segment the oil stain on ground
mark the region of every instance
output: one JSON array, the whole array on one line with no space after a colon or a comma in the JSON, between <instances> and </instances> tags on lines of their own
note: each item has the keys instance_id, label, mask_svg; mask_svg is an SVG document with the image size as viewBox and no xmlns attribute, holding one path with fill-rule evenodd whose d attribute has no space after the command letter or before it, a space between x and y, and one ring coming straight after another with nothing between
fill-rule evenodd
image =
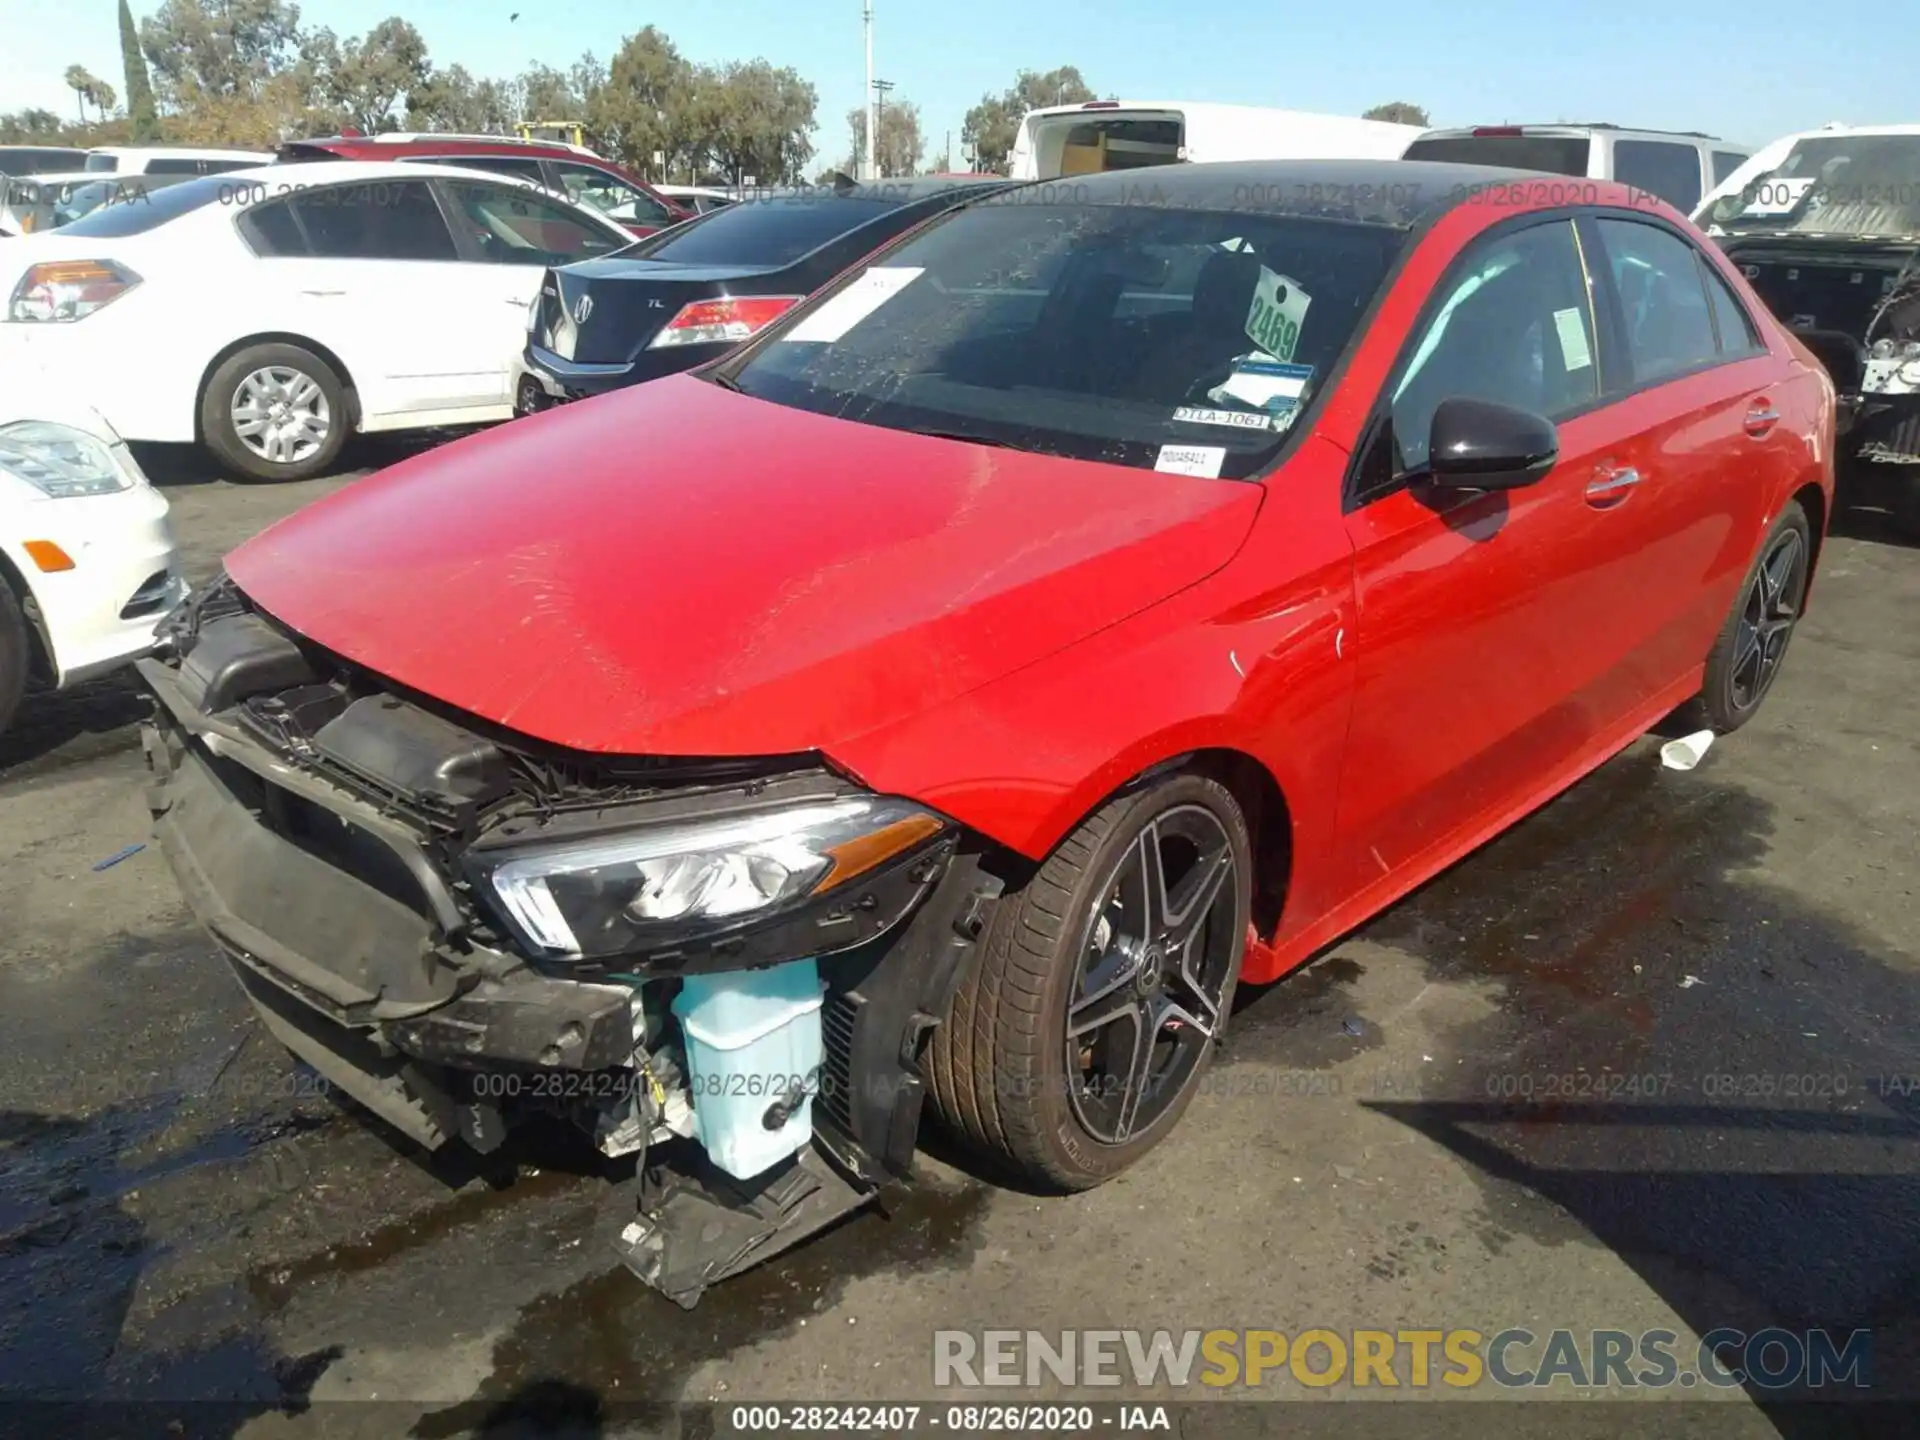
<instances>
[{"instance_id":1,"label":"oil stain on ground","mask_svg":"<svg viewBox=\"0 0 1920 1440\"><path fill-rule=\"evenodd\" d=\"M693 1311L685 1311L646 1287L619 1265L529 1305L495 1349L493 1373L471 1400L426 1415L411 1433L434 1440L489 1428L504 1414L539 1416L539 1396L556 1406L555 1420L577 1415L589 1400L664 1407L679 1398L687 1378L700 1366L797 1329L806 1318L832 1306L853 1280L885 1271L913 1273L968 1265L992 1191L975 1183L948 1185L925 1182L905 1192L887 1215L864 1211L838 1228L710 1290Z\"/></svg>"}]
</instances>

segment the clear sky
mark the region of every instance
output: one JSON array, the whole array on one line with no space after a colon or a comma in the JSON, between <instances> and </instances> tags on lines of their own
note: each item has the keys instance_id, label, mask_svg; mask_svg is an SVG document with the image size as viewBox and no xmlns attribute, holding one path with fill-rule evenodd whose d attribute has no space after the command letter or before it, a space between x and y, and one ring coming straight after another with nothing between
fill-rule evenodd
<instances>
[{"instance_id":1,"label":"clear sky","mask_svg":"<svg viewBox=\"0 0 1920 1440\"><path fill-rule=\"evenodd\" d=\"M1530 0L1375 0L1362 4L1197 4L1192 0L971 0L958 6L921 0L875 0L875 73L919 105L932 159L951 129L956 160L962 115L985 91L1005 88L1017 69L1076 64L1097 92L1130 98L1215 100L1352 114L1386 100L1423 104L1437 125L1573 119L1702 131L1753 144L1832 120L1864 123L1920 120L1920 93L1912 88L1916 18L1874 29L1858 12L1820 12L1799 0L1750 0L1735 8L1670 0L1610 0L1570 7ZM640 0L306 0L302 21L356 34L390 13L406 14L426 36L433 61L505 78L536 59L563 67L589 49L604 60L625 34L653 22L696 61L764 58L800 70L820 91L818 159L830 163L848 152L845 113L861 101L864 79L860 0L687 0L675 6ZM69 114L75 99L59 78L75 62L122 88L114 0L0 0L0 111L36 105ZM157 0L133 0L137 17Z\"/></svg>"}]
</instances>

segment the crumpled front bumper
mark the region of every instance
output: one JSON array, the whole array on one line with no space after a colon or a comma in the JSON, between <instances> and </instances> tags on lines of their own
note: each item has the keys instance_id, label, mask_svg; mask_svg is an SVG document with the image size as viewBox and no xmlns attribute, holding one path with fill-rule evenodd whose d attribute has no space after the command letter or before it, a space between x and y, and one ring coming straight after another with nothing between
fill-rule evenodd
<instances>
[{"instance_id":1,"label":"crumpled front bumper","mask_svg":"<svg viewBox=\"0 0 1920 1440\"><path fill-rule=\"evenodd\" d=\"M513 956L460 940L464 919L422 836L342 789L284 763L242 731L195 710L183 697L174 671L150 659L139 667L158 704L142 736L152 777L147 796L158 842L193 912L221 947L271 1032L324 1077L424 1146L437 1148L458 1133L488 1149L496 1138L444 1082L445 1069L499 1065L584 1074L626 1065L633 1049L629 988L552 978Z\"/></svg>"}]
</instances>

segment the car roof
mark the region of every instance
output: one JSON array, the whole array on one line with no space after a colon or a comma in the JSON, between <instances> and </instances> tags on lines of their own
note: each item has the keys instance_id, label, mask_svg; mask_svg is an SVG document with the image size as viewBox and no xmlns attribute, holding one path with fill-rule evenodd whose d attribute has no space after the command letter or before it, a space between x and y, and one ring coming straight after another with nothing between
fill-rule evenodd
<instances>
[{"instance_id":1,"label":"car roof","mask_svg":"<svg viewBox=\"0 0 1920 1440\"><path fill-rule=\"evenodd\" d=\"M1062 204L1125 205L1156 204L1185 209L1242 211L1355 220L1409 229L1492 186L1546 178L1565 184L1567 177L1505 167L1449 162L1365 159L1281 159L1171 164L1028 182L1021 189ZM1022 197L1018 191L1007 199L1016 202Z\"/></svg>"},{"instance_id":2,"label":"car roof","mask_svg":"<svg viewBox=\"0 0 1920 1440\"><path fill-rule=\"evenodd\" d=\"M495 172L450 165L426 169L401 159L378 161L336 158L327 160L296 164L274 162L203 178L232 182L249 181L284 185L289 192L318 185L382 179L427 180L449 176L522 188L552 199L554 193L531 181Z\"/></svg>"},{"instance_id":3,"label":"car roof","mask_svg":"<svg viewBox=\"0 0 1920 1440\"><path fill-rule=\"evenodd\" d=\"M1590 136L1596 132L1629 137L1649 136L1672 140L1706 141L1722 145L1732 144L1705 132L1619 126L1609 122L1573 122L1523 123L1473 126L1429 129L1419 138L1471 138L1475 136L1517 132L1528 135L1569 136Z\"/></svg>"},{"instance_id":4,"label":"car roof","mask_svg":"<svg viewBox=\"0 0 1920 1440\"><path fill-rule=\"evenodd\" d=\"M297 150L304 145L324 150L334 147L371 147L397 150L430 149L444 154L470 149L477 153L524 153L536 158L569 157L606 162L606 158L588 148L561 141L528 139L516 136L471 134L448 132L383 132L375 135L305 137L284 142L282 150Z\"/></svg>"}]
</instances>

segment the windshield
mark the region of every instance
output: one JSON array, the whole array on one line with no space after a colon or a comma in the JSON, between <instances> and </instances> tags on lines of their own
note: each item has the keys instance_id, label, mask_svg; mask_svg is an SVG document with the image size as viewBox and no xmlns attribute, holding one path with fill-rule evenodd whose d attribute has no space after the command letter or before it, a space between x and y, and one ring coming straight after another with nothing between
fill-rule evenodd
<instances>
[{"instance_id":1,"label":"windshield","mask_svg":"<svg viewBox=\"0 0 1920 1440\"><path fill-rule=\"evenodd\" d=\"M1242 479L1265 466L1349 342L1405 239L1400 229L1314 219L1133 205L1044 205L1021 202L1016 191L951 214L797 315L732 376L741 390L770 401L872 425L1147 468Z\"/></svg>"},{"instance_id":2,"label":"windshield","mask_svg":"<svg viewBox=\"0 0 1920 1440\"><path fill-rule=\"evenodd\" d=\"M1728 232L1782 232L1900 238L1920 234L1920 134L1908 135L1828 135L1808 137L1796 142L1781 164L1711 204L1702 220Z\"/></svg>"},{"instance_id":3,"label":"windshield","mask_svg":"<svg viewBox=\"0 0 1920 1440\"><path fill-rule=\"evenodd\" d=\"M118 171L119 157L110 153L91 153L87 157L83 168L87 171L109 173Z\"/></svg>"},{"instance_id":4,"label":"windshield","mask_svg":"<svg viewBox=\"0 0 1920 1440\"><path fill-rule=\"evenodd\" d=\"M822 193L766 194L710 213L693 224L667 231L660 242L630 249L626 254L680 265L782 267L861 225L899 207L901 197L841 197Z\"/></svg>"},{"instance_id":5,"label":"windshield","mask_svg":"<svg viewBox=\"0 0 1920 1440\"><path fill-rule=\"evenodd\" d=\"M235 203L235 193L245 194L245 184L224 176L204 176L149 191L129 188L119 193L119 203L101 205L63 227L62 234L108 238L123 237L149 231L170 220L217 200L229 204Z\"/></svg>"},{"instance_id":6,"label":"windshield","mask_svg":"<svg viewBox=\"0 0 1920 1440\"><path fill-rule=\"evenodd\" d=\"M1580 136L1542 135L1495 135L1434 136L1415 140L1404 153L1404 159L1504 167L1572 176L1588 175L1591 140Z\"/></svg>"}]
</instances>

